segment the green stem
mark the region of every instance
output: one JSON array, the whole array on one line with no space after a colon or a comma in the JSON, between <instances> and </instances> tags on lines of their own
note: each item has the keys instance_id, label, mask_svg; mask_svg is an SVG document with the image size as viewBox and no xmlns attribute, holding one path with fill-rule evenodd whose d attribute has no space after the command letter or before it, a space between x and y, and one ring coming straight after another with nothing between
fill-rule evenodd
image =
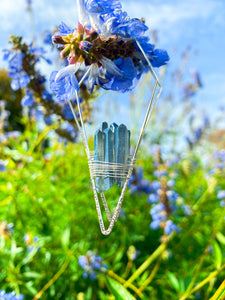
<instances>
[{"instance_id":1,"label":"green stem","mask_svg":"<svg viewBox=\"0 0 225 300\"><path fill-rule=\"evenodd\" d=\"M143 283L141 287L140 286L139 291L141 291L142 292L152 281L158 271L158 269L159 269L162 257L162 253L159 257L159 258L150 275Z\"/></svg>"},{"instance_id":2,"label":"green stem","mask_svg":"<svg viewBox=\"0 0 225 300\"><path fill-rule=\"evenodd\" d=\"M70 254L72 253L68 254L67 258L57 273L52 277L50 281L47 282L47 284L45 284L43 288L39 291L33 299L33 300L37 300L41 298L44 293L58 278L63 274L67 267L70 261L71 255L73 254Z\"/></svg>"},{"instance_id":3,"label":"green stem","mask_svg":"<svg viewBox=\"0 0 225 300\"><path fill-rule=\"evenodd\" d=\"M37 140L34 144L30 149L28 153L29 156L33 153L34 149L39 145L44 138L52 129L55 129L59 126L57 125L53 125L49 127L44 130L39 136Z\"/></svg>"},{"instance_id":4,"label":"green stem","mask_svg":"<svg viewBox=\"0 0 225 300\"><path fill-rule=\"evenodd\" d=\"M124 284L124 287L126 287L131 283L137 278L139 277L141 273L143 273L156 258L166 249L167 243L168 242L163 242L150 256L134 273Z\"/></svg>"},{"instance_id":5,"label":"green stem","mask_svg":"<svg viewBox=\"0 0 225 300\"><path fill-rule=\"evenodd\" d=\"M225 280L224 280L219 287L216 292L210 299L211 300L217 300L222 299L223 294L225 297Z\"/></svg>"},{"instance_id":6,"label":"green stem","mask_svg":"<svg viewBox=\"0 0 225 300\"><path fill-rule=\"evenodd\" d=\"M191 292L194 285L196 281L197 277L199 274L202 266L204 262L205 258L208 253L209 247L211 244L211 239L214 238L214 237L216 233L219 229L221 225L222 224L223 224L224 217L224 213L223 213L220 218L216 227L211 234L211 238L210 238L208 243L204 251L202 256L201 257L200 262L197 266L194 272L194 275L188 287L183 296L181 296L180 300L183 300L187 298L190 292Z\"/></svg>"},{"instance_id":7,"label":"green stem","mask_svg":"<svg viewBox=\"0 0 225 300\"><path fill-rule=\"evenodd\" d=\"M195 285L195 289L194 287L186 298L183 299L185 299L190 295L197 291L198 290L211 280L211 279L215 277L224 269L225 269L225 264L222 266L217 270L213 272L207 277L196 286Z\"/></svg>"},{"instance_id":8,"label":"green stem","mask_svg":"<svg viewBox=\"0 0 225 300\"><path fill-rule=\"evenodd\" d=\"M125 280L116 274L111 270L110 270L106 273L112 278L113 278L119 282L119 283L123 284L127 281ZM140 298L144 297L143 296L143 295L140 290L130 283L129 283L127 287L134 291L139 297Z\"/></svg>"}]
</instances>

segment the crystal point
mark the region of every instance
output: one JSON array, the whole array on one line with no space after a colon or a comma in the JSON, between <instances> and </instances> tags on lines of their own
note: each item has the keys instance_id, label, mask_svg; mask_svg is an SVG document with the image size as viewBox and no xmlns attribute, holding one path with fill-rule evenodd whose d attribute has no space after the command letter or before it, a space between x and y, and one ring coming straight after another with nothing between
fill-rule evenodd
<instances>
[{"instance_id":1,"label":"crystal point","mask_svg":"<svg viewBox=\"0 0 225 300\"><path fill-rule=\"evenodd\" d=\"M122 124L119 126L115 123L111 124L109 127L107 122L103 122L100 129L96 131L94 139L94 158L95 164L94 164L96 176L96 190L101 193L102 192L108 190L113 186L115 181L119 187L123 187L125 182L126 178L125 178L128 167L123 165L129 165L130 145L130 132L124 124Z\"/></svg>"},{"instance_id":2,"label":"crystal point","mask_svg":"<svg viewBox=\"0 0 225 300\"><path fill-rule=\"evenodd\" d=\"M114 135L113 131L109 128L108 128L104 130L105 148L105 162L107 163L113 163L115 162L114 143ZM114 176L111 164L109 164L106 168L106 176L104 180L104 190L108 190L109 189L113 186L114 182ZM111 175L113 176L110 176Z\"/></svg>"},{"instance_id":3,"label":"crystal point","mask_svg":"<svg viewBox=\"0 0 225 300\"><path fill-rule=\"evenodd\" d=\"M101 130L97 130L95 134L94 141L94 161L96 161L95 167L101 174L102 172L102 166L101 162L104 161L105 146L104 145L104 135L102 131ZM104 189L104 176L101 175L96 177L96 188L98 192L102 192Z\"/></svg>"},{"instance_id":4,"label":"crystal point","mask_svg":"<svg viewBox=\"0 0 225 300\"><path fill-rule=\"evenodd\" d=\"M105 129L109 128L108 127L108 123L107 122L103 122L101 126L102 133Z\"/></svg>"},{"instance_id":5,"label":"crystal point","mask_svg":"<svg viewBox=\"0 0 225 300\"><path fill-rule=\"evenodd\" d=\"M129 160L130 148L130 135L128 131L126 126L123 124L121 124L117 129L115 133L115 162L119 164L128 164ZM125 180L125 178L121 178L123 173L126 171L126 168L122 168L120 172L119 170L116 175L116 182L119 187L123 187Z\"/></svg>"}]
</instances>

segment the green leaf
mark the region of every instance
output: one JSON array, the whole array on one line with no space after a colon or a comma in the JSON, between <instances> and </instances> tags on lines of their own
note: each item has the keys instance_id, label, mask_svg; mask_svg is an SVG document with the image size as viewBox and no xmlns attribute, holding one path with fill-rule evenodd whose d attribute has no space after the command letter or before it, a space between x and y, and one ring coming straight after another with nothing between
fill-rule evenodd
<instances>
[{"instance_id":1,"label":"green leaf","mask_svg":"<svg viewBox=\"0 0 225 300\"><path fill-rule=\"evenodd\" d=\"M23 260L22 259L21 266L22 266L27 264L32 261L33 258L36 254L38 250L38 248L34 247L30 252L29 251Z\"/></svg>"},{"instance_id":2,"label":"green leaf","mask_svg":"<svg viewBox=\"0 0 225 300\"><path fill-rule=\"evenodd\" d=\"M221 266L222 262L222 252L219 245L216 241L214 241L213 246L215 258L215 264L218 269Z\"/></svg>"},{"instance_id":3,"label":"green leaf","mask_svg":"<svg viewBox=\"0 0 225 300\"><path fill-rule=\"evenodd\" d=\"M42 274L32 271L27 271L29 272L25 272L23 273L24 277L31 278L41 278L44 276Z\"/></svg>"},{"instance_id":4,"label":"green leaf","mask_svg":"<svg viewBox=\"0 0 225 300\"><path fill-rule=\"evenodd\" d=\"M85 300L91 300L92 296L92 289L93 288L89 287L85 296Z\"/></svg>"},{"instance_id":5,"label":"green leaf","mask_svg":"<svg viewBox=\"0 0 225 300\"><path fill-rule=\"evenodd\" d=\"M222 244L225 245L225 236L220 232L219 231L216 235L217 240Z\"/></svg>"},{"instance_id":6,"label":"green leaf","mask_svg":"<svg viewBox=\"0 0 225 300\"><path fill-rule=\"evenodd\" d=\"M178 280L174 274L170 272L167 272L167 275L171 284L175 290L179 291L180 289L180 285Z\"/></svg>"},{"instance_id":7,"label":"green leaf","mask_svg":"<svg viewBox=\"0 0 225 300\"><path fill-rule=\"evenodd\" d=\"M31 281L26 283L25 282L25 286L27 289L33 296L37 294L38 291L33 287L33 282Z\"/></svg>"},{"instance_id":8,"label":"green leaf","mask_svg":"<svg viewBox=\"0 0 225 300\"><path fill-rule=\"evenodd\" d=\"M62 236L61 240L63 248L66 249L68 249L70 240L70 226L67 226L67 227L63 233Z\"/></svg>"},{"instance_id":9,"label":"green leaf","mask_svg":"<svg viewBox=\"0 0 225 300\"><path fill-rule=\"evenodd\" d=\"M118 300L135 300L135 298L129 293L127 289L123 287L120 283L113 279L109 277L107 277L107 281L109 286L112 293L115 297Z\"/></svg>"},{"instance_id":10,"label":"green leaf","mask_svg":"<svg viewBox=\"0 0 225 300\"><path fill-rule=\"evenodd\" d=\"M121 250L120 248L114 257L114 264L121 261L122 258L124 254L124 249L122 248Z\"/></svg>"},{"instance_id":11,"label":"green leaf","mask_svg":"<svg viewBox=\"0 0 225 300\"><path fill-rule=\"evenodd\" d=\"M22 252L23 250L23 248L22 247L18 247L16 246L16 242L17 241L13 240L11 242L11 257L12 261L14 260L17 254Z\"/></svg>"}]
</instances>

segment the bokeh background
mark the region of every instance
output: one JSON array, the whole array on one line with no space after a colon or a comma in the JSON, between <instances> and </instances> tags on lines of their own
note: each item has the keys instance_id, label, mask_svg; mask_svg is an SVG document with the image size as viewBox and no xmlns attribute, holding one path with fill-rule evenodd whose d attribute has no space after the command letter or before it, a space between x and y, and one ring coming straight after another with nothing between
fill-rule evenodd
<instances>
[{"instance_id":1,"label":"bokeh background","mask_svg":"<svg viewBox=\"0 0 225 300\"><path fill-rule=\"evenodd\" d=\"M21 100L25 94L25 89L13 91L10 85L12 79L7 74L8 62L0 54L0 298L5 300L38 299L86 300L93 299L156 299L203 299L224 300L225 254L225 92L224 56L225 42L223 37L225 30L225 2L221 0L200 0L168 1L164 0L140 1L120 1L130 17L143 18L150 29L149 33L152 43L169 52L170 60L168 65L156 71L163 87L163 92L156 106L143 139L134 171L131 178L119 219L110 236L103 236L99 228L84 147L69 115L51 116L44 102L35 94L37 106L32 108L21 106ZM44 47L44 58L51 59L52 64L41 58L35 65L36 70L46 78L42 83L49 93L49 76L52 71L60 68L64 62L59 60L59 53L47 39L62 21L71 27L76 27L78 16L76 1L50 1L0 0L0 27L1 33L0 50L13 48L8 42L10 35L19 35L28 45L33 41L34 47ZM151 76L146 74L132 93L121 94L97 90L93 98L85 94L90 104L84 107L89 143L93 146L93 134L100 123L105 120L123 122L132 130L131 143L135 145L152 86ZM120 196L120 189L115 187L106 193L112 212Z\"/></svg>"}]
</instances>

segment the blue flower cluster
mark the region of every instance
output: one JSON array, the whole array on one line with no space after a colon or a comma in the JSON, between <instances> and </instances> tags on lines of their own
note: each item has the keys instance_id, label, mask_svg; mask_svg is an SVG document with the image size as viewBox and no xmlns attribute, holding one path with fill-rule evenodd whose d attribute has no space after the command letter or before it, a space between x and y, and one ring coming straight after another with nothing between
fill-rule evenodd
<instances>
[{"instance_id":1,"label":"blue flower cluster","mask_svg":"<svg viewBox=\"0 0 225 300\"><path fill-rule=\"evenodd\" d=\"M53 36L53 42L62 48L61 55L62 58L67 57L70 66L58 72L53 72L50 78L51 88L59 100L67 100L72 98L75 91L78 91L78 86L75 74L79 67L90 67L90 71L88 75L88 86L91 93L96 85L108 90L113 90L123 92L132 90L137 84L143 73L148 72L148 64L139 46L140 45L151 63L153 67L159 67L166 64L170 59L166 51L155 48L149 41L149 39L145 34L148 29L143 20L129 18L126 12L121 11L121 3L117 0L110 1L104 0L78 0L79 19L78 28L73 30L64 23L59 24L58 32ZM78 67L71 68L75 65Z\"/></svg>"},{"instance_id":2,"label":"blue flower cluster","mask_svg":"<svg viewBox=\"0 0 225 300\"><path fill-rule=\"evenodd\" d=\"M40 250L40 247L38 246L39 238L37 236L31 237L33 236L29 233L26 233L23 238L24 241L27 247L27 251L29 252L33 250L34 249L38 250L36 251Z\"/></svg>"},{"instance_id":3,"label":"blue flower cluster","mask_svg":"<svg viewBox=\"0 0 225 300\"><path fill-rule=\"evenodd\" d=\"M20 294L22 295L16 295L15 292L7 293L3 290L0 290L0 300L22 300L24 299L24 295Z\"/></svg>"},{"instance_id":4,"label":"blue flower cluster","mask_svg":"<svg viewBox=\"0 0 225 300\"><path fill-rule=\"evenodd\" d=\"M175 185L175 179L177 175L174 171L171 172L169 168L173 165L179 162L179 160L177 156L171 159L164 164L163 164L161 156L161 148L156 144L153 149L156 159L154 162L156 169L153 173L154 178L156 179L151 182L143 178L143 173L142 169L135 171L132 175L128 185L130 189L131 193L137 193L143 192L149 195L147 200L149 204L151 204L150 214L152 218L152 220L149 227L155 230L163 227L165 235L170 235L174 231L179 232L181 231L175 222L176 219L181 215L189 216L192 212L190 207L184 203L183 199L173 188Z\"/></svg>"},{"instance_id":5,"label":"blue flower cluster","mask_svg":"<svg viewBox=\"0 0 225 300\"><path fill-rule=\"evenodd\" d=\"M209 173L211 175L220 175L224 176L225 174L225 149L221 149L214 152L213 157L213 161L212 159L213 164L212 168Z\"/></svg>"},{"instance_id":6,"label":"blue flower cluster","mask_svg":"<svg viewBox=\"0 0 225 300\"><path fill-rule=\"evenodd\" d=\"M173 231L180 232L180 230L177 226L177 225L173 223L173 221L169 219L173 212L177 210L176 203L177 200L179 196L175 191L171 190L164 191L164 187L160 182L154 181L152 187L154 191L149 195L148 202L149 203L153 205L151 209L150 208L150 213L152 217L152 222L150 223L150 227L155 230L155 229L159 229L160 227L164 228L164 230L165 234L169 235Z\"/></svg>"},{"instance_id":7,"label":"blue flower cluster","mask_svg":"<svg viewBox=\"0 0 225 300\"><path fill-rule=\"evenodd\" d=\"M2 100L0 102L0 143L5 144L7 143L9 139L13 139L17 138L20 134L20 132L18 131L6 131L5 133L5 129L8 129L9 125L9 121L10 111L9 112L6 108L6 101ZM7 161L0 160L0 171L2 172L6 170Z\"/></svg>"},{"instance_id":8,"label":"blue flower cluster","mask_svg":"<svg viewBox=\"0 0 225 300\"><path fill-rule=\"evenodd\" d=\"M13 79L11 82L11 88L15 91L21 88L21 89L27 87L30 81L30 78L24 70L22 65L24 56L24 53L19 52L14 54L11 56L9 51L8 50L7 55L5 53L4 59L7 60L8 60L8 67L9 71L8 75Z\"/></svg>"},{"instance_id":9,"label":"blue flower cluster","mask_svg":"<svg viewBox=\"0 0 225 300\"><path fill-rule=\"evenodd\" d=\"M220 205L221 207L225 207L225 190L220 190L219 192L218 190L217 197L220 201Z\"/></svg>"},{"instance_id":10,"label":"blue flower cluster","mask_svg":"<svg viewBox=\"0 0 225 300\"><path fill-rule=\"evenodd\" d=\"M77 79L75 75L73 74L75 73L77 69L74 65L71 65L66 67L59 72L55 71L52 72L50 78L50 87L52 91L53 91L60 102L65 100L69 100L73 98L75 98L75 91L79 91L79 87Z\"/></svg>"},{"instance_id":11,"label":"blue flower cluster","mask_svg":"<svg viewBox=\"0 0 225 300\"><path fill-rule=\"evenodd\" d=\"M191 150L195 145L197 145L200 140L202 139L203 135L208 127L209 127L209 118L206 116L204 117L201 125L195 128L193 126L194 117L193 114L190 118L190 125L192 128L192 136L190 137L186 136L186 140Z\"/></svg>"},{"instance_id":12,"label":"blue flower cluster","mask_svg":"<svg viewBox=\"0 0 225 300\"><path fill-rule=\"evenodd\" d=\"M99 272L103 273L107 271L108 268L107 268L106 264L103 263L103 260L101 256L97 255L91 251L88 251L85 256L80 256L78 260L79 265L81 266L84 271L83 274L83 276L85 279L89 277L92 280L96 280L98 272Z\"/></svg>"},{"instance_id":13,"label":"blue flower cluster","mask_svg":"<svg viewBox=\"0 0 225 300\"><path fill-rule=\"evenodd\" d=\"M8 162L1 159L0 160L0 172L5 172L6 170L6 166Z\"/></svg>"},{"instance_id":14,"label":"blue flower cluster","mask_svg":"<svg viewBox=\"0 0 225 300\"><path fill-rule=\"evenodd\" d=\"M8 74L12 79L11 83L11 87L15 92L19 89L27 88L26 94L21 101L21 105L24 106L33 107L35 102L34 96L32 91L32 87L38 85L45 83L45 78L38 73L34 74L34 65L41 60L45 60L49 64L51 64L51 61L45 57L45 50L41 47L33 47L32 43L28 46L25 44L19 46L22 46L15 51L4 50L3 60L8 61L8 68L9 72ZM15 42L18 43L15 36ZM18 40L21 42L21 39Z\"/></svg>"},{"instance_id":15,"label":"blue flower cluster","mask_svg":"<svg viewBox=\"0 0 225 300\"><path fill-rule=\"evenodd\" d=\"M203 86L202 83L200 76L200 74L195 70L193 70L191 76L192 74L192 81L188 83L183 86L183 96L185 99L188 98L193 97L199 89L200 88Z\"/></svg>"},{"instance_id":16,"label":"blue flower cluster","mask_svg":"<svg viewBox=\"0 0 225 300\"><path fill-rule=\"evenodd\" d=\"M143 169L141 168L137 169L139 170L134 170L134 171L128 183L128 187L130 188L131 193L143 192L147 194L149 194L151 191L150 183L149 181L144 179L143 176Z\"/></svg>"}]
</instances>

